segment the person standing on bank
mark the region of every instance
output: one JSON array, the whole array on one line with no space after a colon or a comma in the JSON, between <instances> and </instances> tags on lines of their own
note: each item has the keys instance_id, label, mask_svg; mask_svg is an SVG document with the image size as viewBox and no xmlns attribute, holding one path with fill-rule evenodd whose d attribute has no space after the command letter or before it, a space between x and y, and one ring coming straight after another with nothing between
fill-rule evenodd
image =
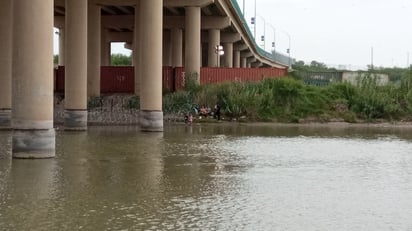
<instances>
[{"instance_id":1,"label":"person standing on bank","mask_svg":"<svg viewBox=\"0 0 412 231\"><path fill-rule=\"evenodd\" d=\"M216 119L217 117L217 120L220 120L220 106L221 105L217 104L215 106L215 113L214 114Z\"/></svg>"},{"instance_id":2,"label":"person standing on bank","mask_svg":"<svg viewBox=\"0 0 412 231\"><path fill-rule=\"evenodd\" d=\"M193 117L192 113L189 113L188 120L188 124L191 125L192 125L193 121Z\"/></svg>"}]
</instances>

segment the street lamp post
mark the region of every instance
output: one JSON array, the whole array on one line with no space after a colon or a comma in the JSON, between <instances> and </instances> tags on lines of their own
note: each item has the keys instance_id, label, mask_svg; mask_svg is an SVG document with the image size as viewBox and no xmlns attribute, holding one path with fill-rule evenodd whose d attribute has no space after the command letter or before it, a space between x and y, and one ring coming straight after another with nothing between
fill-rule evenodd
<instances>
[{"instance_id":1,"label":"street lamp post","mask_svg":"<svg viewBox=\"0 0 412 231\"><path fill-rule=\"evenodd\" d=\"M274 56L275 61L276 59L276 30L274 26L269 23L268 22L268 26L272 28L274 34L273 35L273 40L272 45Z\"/></svg>"},{"instance_id":2,"label":"street lamp post","mask_svg":"<svg viewBox=\"0 0 412 231\"><path fill-rule=\"evenodd\" d=\"M254 18L255 22L254 27L254 37L256 41L256 21L257 11L256 4L256 0L254 2Z\"/></svg>"},{"instance_id":3,"label":"street lamp post","mask_svg":"<svg viewBox=\"0 0 412 231\"><path fill-rule=\"evenodd\" d=\"M242 12L244 16L245 14L245 0L243 0L243 11Z\"/></svg>"},{"instance_id":4,"label":"street lamp post","mask_svg":"<svg viewBox=\"0 0 412 231\"><path fill-rule=\"evenodd\" d=\"M257 15L261 20L262 18L263 24L264 22L263 31L263 37L261 39L263 43L263 48L265 51L266 37L266 21L262 16L258 15Z\"/></svg>"},{"instance_id":5,"label":"street lamp post","mask_svg":"<svg viewBox=\"0 0 412 231\"><path fill-rule=\"evenodd\" d=\"M291 57L290 53L291 49L291 38L289 34L289 33L286 32L286 31L282 31L287 35L288 39L288 47L287 51L288 55L288 65L290 69L291 66Z\"/></svg>"}]
</instances>

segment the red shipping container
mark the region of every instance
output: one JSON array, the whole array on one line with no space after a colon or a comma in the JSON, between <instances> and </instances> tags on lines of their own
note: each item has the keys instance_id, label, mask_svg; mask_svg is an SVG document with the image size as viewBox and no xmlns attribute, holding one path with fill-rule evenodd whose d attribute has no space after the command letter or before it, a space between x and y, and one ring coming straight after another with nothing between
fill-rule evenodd
<instances>
[{"instance_id":1,"label":"red shipping container","mask_svg":"<svg viewBox=\"0 0 412 231\"><path fill-rule=\"evenodd\" d=\"M163 69L162 83L163 89L164 91L168 91L170 92L174 91L174 77L173 79L174 72L173 67L168 66L164 66Z\"/></svg>"},{"instance_id":2,"label":"red shipping container","mask_svg":"<svg viewBox=\"0 0 412 231\"><path fill-rule=\"evenodd\" d=\"M174 86L175 91L184 89L184 84L185 72L183 67L176 67L174 68L174 72L175 88Z\"/></svg>"},{"instance_id":3,"label":"red shipping container","mask_svg":"<svg viewBox=\"0 0 412 231\"><path fill-rule=\"evenodd\" d=\"M101 89L101 93L134 93L134 83L135 85L134 76L134 66L101 66L101 83L100 85Z\"/></svg>"},{"instance_id":4,"label":"red shipping container","mask_svg":"<svg viewBox=\"0 0 412 231\"><path fill-rule=\"evenodd\" d=\"M56 78L55 85L55 91L58 93L64 94L65 90L64 85L65 87L65 67L63 66L58 66L56 73L56 75L55 80Z\"/></svg>"}]
</instances>

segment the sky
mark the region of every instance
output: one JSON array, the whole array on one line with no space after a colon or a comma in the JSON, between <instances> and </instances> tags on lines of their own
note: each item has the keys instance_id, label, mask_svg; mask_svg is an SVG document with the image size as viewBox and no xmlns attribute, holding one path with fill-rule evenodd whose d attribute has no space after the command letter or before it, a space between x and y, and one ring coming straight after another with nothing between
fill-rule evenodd
<instances>
[{"instance_id":1,"label":"sky","mask_svg":"<svg viewBox=\"0 0 412 231\"><path fill-rule=\"evenodd\" d=\"M364 68L373 61L373 66L398 67L406 67L408 63L408 53L410 53L409 65L412 61L412 31L409 26L412 21L412 0L406 0L237 0L241 9L243 9L243 1L245 1L245 16L253 32L253 28L250 24L250 18L254 16L255 1L256 3L257 18L256 25L258 43L262 44L260 37L263 33L264 24L266 23L266 50L270 51L274 35L276 39L276 50L286 53L289 43L288 34L291 41L291 56L306 63L315 60L333 66L344 65Z\"/></svg>"},{"instance_id":2,"label":"sky","mask_svg":"<svg viewBox=\"0 0 412 231\"><path fill-rule=\"evenodd\" d=\"M253 34L254 28L250 23L255 11L255 1L257 14L256 27L256 36L259 43L263 49L263 43L259 40L265 32L265 50L271 51L273 39L275 37L275 50L285 54L290 42L291 56L297 60L301 60L308 64L313 60L324 63L330 66L338 67L342 65L349 69L357 69L364 68L372 63L376 67L382 66L387 67L405 67L412 62L412 30L410 25L412 21L412 0L237 0L241 9L245 6L245 17ZM122 44L112 44L112 53L118 53L131 54L128 50L124 49Z\"/></svg>"}]
</instances>

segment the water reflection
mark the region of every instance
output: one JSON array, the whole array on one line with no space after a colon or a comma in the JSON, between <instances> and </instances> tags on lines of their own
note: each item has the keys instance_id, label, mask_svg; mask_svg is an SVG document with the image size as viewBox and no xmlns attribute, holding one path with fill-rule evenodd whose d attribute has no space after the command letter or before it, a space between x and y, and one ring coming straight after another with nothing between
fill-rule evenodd
<instances>
[{"instance_id":1,"label":"water reflection","mask_svg":"<svg viewBox=\"0 0 412 231\"><path fill-rule=\"evenodd\" d=\"M51 160L11 160L9 148L8 134L0 132L0 155L6 157L0 160L0 228L8 230L166 230L189 229L224 230L384 230L404 230L411 226L412 188L412 145L410 131L404 129L343 127L323 128L308 126L278 126L210 124L204 125L196 124L192 126L177 125L165 127L165 133L141 133L137 127L90 127L87 132L72 132L58 131L56 138L56 158Z\"/></svg>"},{"instance_id":2,"label":"water reflection","mask_svg":"<svg viewBox=\"0 0 412 231\"><path fill-rule=\"evenodd\" d=\"M2 177L4 184L2 189L1 200L2 205L0 211L0 227L5 230L28 230L32 229L34 224L40 227L54 227L53 221L49 220L50 211L59 210L59 205L52 203L57 196L57 192L55 186L56 165L56 161L51 159L45 160L24 160L14 159L11 163L10 169L8 169L7 174Z\"/></svg>"},{"instance_id":3,"label":"water reflection","mask_svg":"<svg viewBox=\"0 0 412 231\"><path fill-rule=\"evenodd\" d=\"M5 159L10 159L12 154L11 150L12 142L12 132L10 131L4 131L0 130L0 164L3 162L5 162Z\"/></svg>"},{"instance_id":4,"label":"water reflection","mask_svg":"<svg viewBox=\"0 0 412 231\"><path fill-rule=\"evenodd\" d=\"M387 138L388 136L392 136L407 140L412 140L412 127L404 127L394 124L393 126L389 125L378 126L373 124L369 125L354 124L352 125L338 124L334 125L326 124L276 124L264 123L250 124L229 123L225 124L195 124L191 127L189 126L185 127L185 131L190 134L201 134L205 135L212 134L229 134L235 137L247 136L280 137L294 137L298 136L319 137L334 137L345 138L374 139L382 137ZM171 126L167 129L172 132L175 130L178 132L180 131L180 126Z\"/></svg>"}]
</instances>

